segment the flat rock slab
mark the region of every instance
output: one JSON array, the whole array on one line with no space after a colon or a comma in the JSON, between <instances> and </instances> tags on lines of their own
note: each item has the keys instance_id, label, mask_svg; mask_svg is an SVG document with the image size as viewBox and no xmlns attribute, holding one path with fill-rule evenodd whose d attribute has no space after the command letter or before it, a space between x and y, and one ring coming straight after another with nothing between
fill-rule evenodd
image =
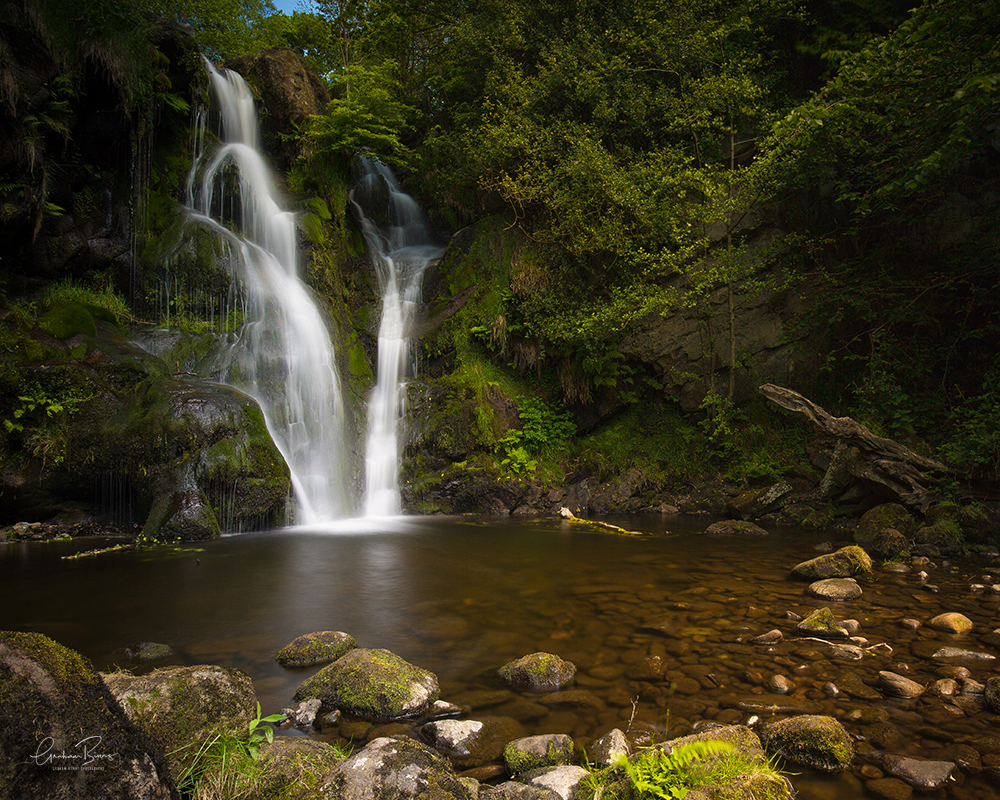
<instances>
[{"instance_id":1,"label":"flat rock slab","mask_svg":"<svg viewBox=\"0 0 1000 800\"><path fill-rule=\"evenodd\" d=\"M590 773L582 767L569 765L563 765L538 770L522 776L519 781L538 788L547 789L563 800L572 800L581 784L589 777Z\"/></svg>"}]
</instances>

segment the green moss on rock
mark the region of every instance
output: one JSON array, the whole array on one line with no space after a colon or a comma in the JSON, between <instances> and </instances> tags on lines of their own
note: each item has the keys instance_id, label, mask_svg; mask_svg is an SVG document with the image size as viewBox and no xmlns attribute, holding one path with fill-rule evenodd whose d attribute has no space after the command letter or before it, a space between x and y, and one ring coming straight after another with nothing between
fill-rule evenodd
<instances>
[{"instance_id":1,"label":"green moss on rock","mask_svg":"<svg viewBox=\"0 0 1000 800\"><path fill-rule=\"evenodd\" d=\"M908 511L901 505L897 503L887 503L873 508L862 515L854 535L854 539L858 544L867 545L872 543L876 534L887 527L897 530L905 537L911 537L915 531L915 521Z\"/></svg>"},{"instance_id":2,"label":"green moss on rock","mask_svg":"<svg viewBox=\"0 0 1000 800\"><path fill-rule=\"evenodd\" d=\"M840 722L831 717L818 715L806 715L778 721L766 727L765 734L765 745L769 753L777 755L794 763L827 772L841 772L849 767L854 755L854 748L851 738Z\"/></svg>"},{"instance_id":3,"label":"green moss on rock","mask_svg":"<svg viewBox=\"0 0 1000 800\"><path fill-rule=\"evenodd\" d=\"M850 545L839 549L833 553L825 554L803 562L792 568L792 574L800 578L811 580L844 577L850 577L860 574L870 574L872 567L872 560L866 551L858 545Z\"/></svg>"},{"instance_id":4,"label":"green moss on rock","mask_svg":"<svg viewBox=\"0 0 1000 800\"><path fill-rule=\"evenodd\" d=\"M166 800L174 795L164 779L166 768L160 755L147 736L129 721L88 661L79 654L37 633L0 632L0 797L30 800L76 797L112 797L127 800ZM108 762L113 756L115 769L93 769Z\"/></svg>"},{"instance_id":5,"label":"green moss on rock","mask_svg":"<svg viewBox=\"0 0 1000 800\"><path fill-rule=\"evenodd\" d=\"M335 661L358 646L353 636L342 632L332 631L323 631L306 634L298 637L280 650L275 657L278 663L286 667L303 667Z\"/></svg>"},{"instance_id":6,"label":"green moss on rock","mask_svg":"<svg viewBox=\"0 0 1000 800\"><path fill-rule=\"evenodd\" d=\"M296 703L318 697L326 709L339 709L345 713L373 721L387 721L416 716L426 710L440 696L437 678L434 674L413 665L387 650L358 648L350 651L301 684L293 695Z\"/></svg>"}]
</instances>

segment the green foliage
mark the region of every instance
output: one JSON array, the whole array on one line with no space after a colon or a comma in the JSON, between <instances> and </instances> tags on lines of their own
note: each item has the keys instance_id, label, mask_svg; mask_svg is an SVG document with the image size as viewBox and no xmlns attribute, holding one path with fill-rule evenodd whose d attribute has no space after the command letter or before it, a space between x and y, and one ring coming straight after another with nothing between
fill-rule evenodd
<instances>
[{"instance_id":1,"label":"green foliage","mask_svg":"<svg viewBox=\"0 0 1000 800\"><path fill-rule=\"evenodd\" d=\"M497 444L498 452L502 455L501 466L519 475L529 475L535 472L539 460L531 456L550 455L561 448L565 448L576 429L570 413L557 411L538 398L520 395L517 399L520 428L510 428L500 438Z\"/></svg>"},{"instance_id":2,"label":"green foliage","mask_svg":"<svg viewBox=\"0 0 1000 800\"><path fill-rule=\"evenodd\" d=\"M109 281L98 276L94 283L94 288L85 286L72 278L66 278L45 288L42 300L43 304L49 307L53 307L75 303L102 309L110 314L118 324L135 320L126 301L114 288Z\"/></svg>"},{"instance_id":3,"label":"green foliage","mask_svg":"<svg viewBox=\"0 0 1000 800\"><path fill-rule=\"evenodd\" d=\"M333 79L342 89L343 96L332 100L323 113L312 117L309 124L307 148L319 155L333 155L346 162L358 153L365 152L394 166L413 169L417 163L417 155L402 143L401 136L408 126L407 119L413 110L393 97L398 84L394 74L396 64L386 61L372 67L356 64L350 66Z\"/></svg>"},{"instance_id":4,"label":"green foliage","mask_svg":"<svg viewBox=\"0 0 1000 800\"><path fill-rule=\"evenodd\" d=\"M234 800L253 797L258 783L268 770L261 762L260 746L265 742L273 742L273 729L267 723L277 722L285 718L280 713L262 717L259 702L255 718L250 721L246 735L242 737L223 731L216 732L207 737L186 761L187 767L175 782L181 792L199 800ZM171 755L192 749L195 745L186 745Z\"/></svg>"},{"instance_id":5,"label":"green foliage","mask_svg":"<svg viewBox=\"0 0 1000 800\"><path fill-rule=\"evenodd\" d=\"M685 743L670 750L662 747L651 747L632 758L621 755L613 762L612 768L591 774L588 786L594 797L629 798L636 800L683 800L692 788L724 785L734 780L763 775L778 777L777 771L763 758L745 755L729 742L708 740ZM617 779L620 770L626 774L629 784L624 791Z\"/></svg>"}]
</instances>

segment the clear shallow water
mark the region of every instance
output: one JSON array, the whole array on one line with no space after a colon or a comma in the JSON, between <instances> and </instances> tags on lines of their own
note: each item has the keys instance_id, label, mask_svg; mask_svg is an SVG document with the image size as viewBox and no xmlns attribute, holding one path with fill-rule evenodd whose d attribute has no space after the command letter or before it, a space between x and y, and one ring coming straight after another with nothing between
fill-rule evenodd
<instances>
[{"instance_id":1,"label":"clear shallow water","mask_svg":"<svg viewBox=\"0 0 1000 800\"><path fill-rule=\"evenodd\" d=\"M814 643L793 641L788 610L804 615L825 603L805 595L805 584L788 577L791 566L814 555L818 542L849 543L832 534L785 530L760 538L703 537L708 519L647 516L611 521L652 535L629 538L562 521L483 518L389 518L228 537L179 552L121 552L67 562L61 556L95 547L95 541L0 544L0 628L39 631L89 656L99 669L128 665L120 649L143 640L167 643L178 658L149 665L212 663L242 668L252 676L266 714L286 706L299 683L318 669L285 670L272 661L276 651L297 636L315 630L346 630L364 647L385 648L439 675L443 699L473 706L473 715L514 716L528 733L567 732L584 744L616 726L626 729L638 697L632 731L681 736L705 721L742 722L753 714L770 719L773 705L838 716L864 749L949 760L969 747L989 763L1000 762L997 716L928 694L918 700L827 698L821 687L853 674L873 684L879 669L897 670L922 683L935 681L946 664L929 656L945 644L1000 656L988 635L997 625L1000 595L971 592L970 583L991 583L973 562L925 567L939 592L928 591L916 573L877 572L858 601L831 605L838 618L856 618L869 641L890 643L894 651L855 662L833 661ZM507 691L495 678L495 670L508 660L540 650L556 653L579 667L572 702L551 704ZM834 778L802 772L794 781L801 798L865 797L864 757L852 773ZM900 628L904 616L925 621L941 611L962 611L977 625L974 633L961 637ZM994 797L984 773L969 768L944 797ZM787 639L771 650L749 646L749 638L774 628L782 629ZM795 685L790 695L770 694L762 683L779 673ZM659 656L667 666L662 680L643 676L645 659ZM996 671L995 662L968 663L974 679L983 682Z\"/></svg>"}]
</instances>

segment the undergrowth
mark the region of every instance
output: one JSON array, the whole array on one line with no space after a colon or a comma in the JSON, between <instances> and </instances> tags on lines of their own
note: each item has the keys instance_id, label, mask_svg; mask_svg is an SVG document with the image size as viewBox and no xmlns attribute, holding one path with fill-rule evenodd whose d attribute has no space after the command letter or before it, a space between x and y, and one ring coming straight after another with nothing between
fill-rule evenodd
<instances>
[{"instance_id":1,"label":"undergrowth","mask_svg":"<svg viewBox=\"0 0 1000 800\"><path fill-rule=\"evenodd\" d=\"M737 780L743 781L763 777L765 782L759 787L769 798L773 795L763 785L774 787L773 797L779 797L788 795L784 781L772 763L762 757L746 754L728 742L710 740L685 743L670 750L663 747L651 747L630 759L621 753L609 768L592 773L588 779L587 796L607 800L683 800L691 789L706 786L723 786Z\"/></svg>"}]
</instances>

